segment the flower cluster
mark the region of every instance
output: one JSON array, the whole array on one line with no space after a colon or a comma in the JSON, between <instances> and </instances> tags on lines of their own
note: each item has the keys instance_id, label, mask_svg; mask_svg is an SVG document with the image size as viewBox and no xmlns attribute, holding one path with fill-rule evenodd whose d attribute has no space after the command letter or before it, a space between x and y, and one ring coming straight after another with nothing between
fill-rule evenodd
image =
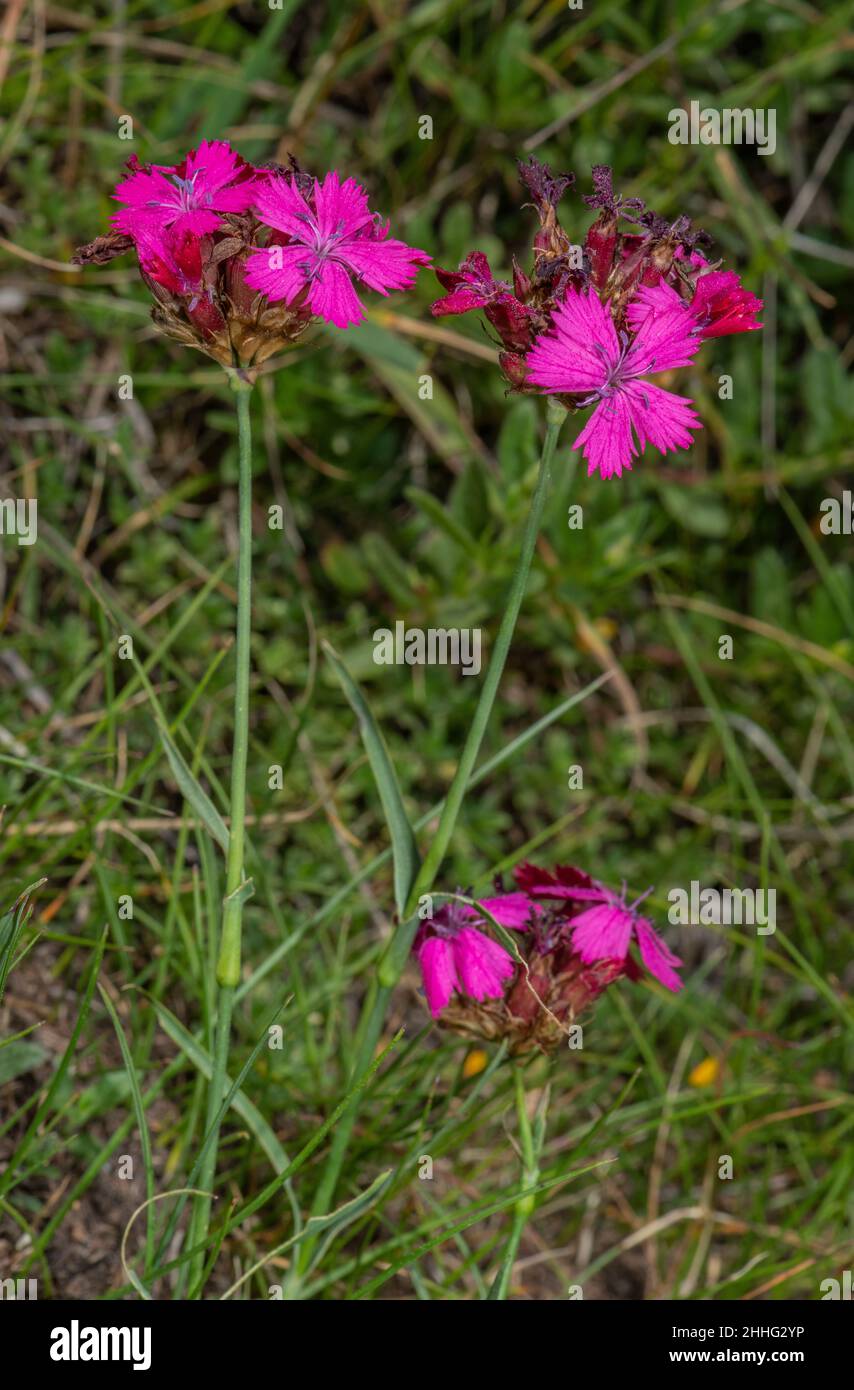
<instances>
[{"instance_id":1,"label":"flower cluster","mask_svg":"<svg viewBox=\"0 0 854 1390\"><path fill-rule=\"evenodd\" d=\"M696 246L709 239L683 216L670 223L644 207L640 199L624 199L613 192L611 171L606 165L593 168L594 192L583 201L599 211L582 244L572 245L557 219L557 204L575 179L569 174L557 177L533 158L519 169L539 217L530 275L513 260L513 286L494 278L485 255L472 251L455 273L435 268L446 295L431 306L434 317L481 309L501 341L501 370L513 391L555 395L570 412L595 404L595 410L573 446L582 449L590 473L619 477L649 441L662 452L691 445L691 431L702 427L690 401L648 381L646 376L688 365L706 338L757 329L761 302L741 286L738 275L709 262Z\"/></svg>"},{"instance_id":2,"label":"flower cluster","mask_svg":"<svg viewBox=\"0 0 854 1390\"><path fill-rule=\"evenodd\" d=\"M681 963L638 909L646 894L629 904L624 889L620 895L574 866L558 865L551 873L526 862L515 871L517 890L478 900L478 908L455 900L443 906L420 928L412 948L420 966L428 1007L441 1025L466 1035L489 1039L506 1039L514 1056L537 1048L548 1053L561 1045L570 1025L617 978L641 979L642 972L630 949L636 944L642 965L666 988L675 992L683 986L675 970ZM517 935L519 964L506 948L487 934L490 919Z\"/></svg>"},{"instance_id":3,"label":"flower cluster","mask_svg":"<svg viewBox=\"0 0 854 1390\"><path fill-rule=\"evenodd\" d=\"M142 275L155 300L152 315L157 326L172 338L202 351L226 367L255 368L296 340L311 323L322 320L344 329L366 317L353 281L383 294L413 286L419 265L429 264L428 255L389 236L389 229L369 208L365 191L350 177L342 182L334 170L319 182L304 172L292 157L290 166L251 166L224 141L204 141L176 166L142 165L135 156L128 162L129 176L116 187L114 197L122 205L112 218L113 230L77 251L76 264L100 264L135 248Z\"/></svg>"}]
</instances>

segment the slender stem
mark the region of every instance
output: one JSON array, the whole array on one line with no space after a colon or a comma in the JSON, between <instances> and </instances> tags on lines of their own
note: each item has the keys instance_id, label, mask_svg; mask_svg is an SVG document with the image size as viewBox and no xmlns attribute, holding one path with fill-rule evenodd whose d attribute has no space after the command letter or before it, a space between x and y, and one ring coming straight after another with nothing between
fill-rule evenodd
<instances>
[{"instance_id":1,"label":"slender stem","mask_svg":"<svg viewBox=\"0 0 854 1390\"><path fill-rule=\"evenodd\" d=\"M252 464L250 400L251 387L235 374L230 378L236 394L239 441L239 533L235 687L229 833L221 939L216 971L218 987L216 1030L211 1078L207 1093L205 1135L214 1132L199 1176L199 1188L210 1194L215 1178L218 1153L220 1114L225 1088L235 990L240 978L242 914L246 893L243 866L249 719L252 539L251 502ZM207 1238L212 1200L209 1196L197 1200L191 1225L190 1247ZM193 1297L204 1266L204 1249L192 1260L188 1294Z\"/></svg>"},{"instance_id":2,"label":"slender stem","mask_svg":"<svg viewBox=\"0 0 854 1390\"><path fill-rule=\"evenodd\" d=\"M530 1193L518 1199L513 1209L512 1225L505 1248L501 1266L488 1294L489 1301L506 1299L515 1262L524 1229L535 1207L535 1195ZM522 1184L524 1188L535 1187L539 1180L539 1162L527 1110L524 1080L522 1067L518 1062L513 1065L517 1116L523 1163Z\"/></svg>"},{"instance_id":3,"label":"slender stem","mask_svg":"<svg viewBox=\"0 0 854 1390\"><path fill-rule=\"evenodd\" d=\"M552 398L547 399L547 429L540 461L538 480L524 532L520 554L481 693L465 743L431 846L408 896L402 920L378 965L377 975L366 995L356 1036L356 1060L351 1079L357 1082L371 1065L382 1030L390 995L406 964L419 923L416 911L421 896L430 892L447 851L493 707L526 588L549 485L550 469L566 410ZM359 1100L340 1118L312 1208L312 1215L324 1215L330 1207L356 1116ZM308 1270L315 1242L307 1240L302 1245L298 1266L301 1271Z\"/></svg>"},{"instance_id":4,"label":"slender stem","mask_svg":"<svg viewBox=\"0 0 854 1390\"><path fill-rule=\"evenodd\" d=\"M526 588L549 485L550 471L560 429L567 412L558 402L549 397L547 430L541 457L537 485L528 517L515 573L480 696L455 775L448 793L438 827L409 896L403 915L405 919L415 911L420 897L432 887L449 845L462 804L467 784L473 770L488 723L505 665Z\"/></svg>"},{"instance_id":5,"label":"slender stem","mask_svg":"<svg viewBox=\"0 0 854 1390\"><path fill-rule=\"evenodd\" d=\"M249 724L249 693L250 671L252 534L251 503L252 463L251 444L250 387L235 380L239 429L239 542L234 723L230 802L230 823L222 935L217 970L217 980L220 986L235 988L240 980L243 891L244 831Z\"/></svg>"}]
</instances>

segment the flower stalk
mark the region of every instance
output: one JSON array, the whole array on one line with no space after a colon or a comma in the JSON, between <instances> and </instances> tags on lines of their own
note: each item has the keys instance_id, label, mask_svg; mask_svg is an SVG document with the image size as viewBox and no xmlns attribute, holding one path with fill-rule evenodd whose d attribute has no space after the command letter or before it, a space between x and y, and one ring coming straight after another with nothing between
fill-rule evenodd
<instances>
[{"instance_id":1,"label":"flower stalk","mask_svg":"<svg viewBox=\"0 0 854 1390\"><path fill-rule=\"evenodd\" d=\"M230 801L230 820L221 937L216 972L218 989L215 1041L211 1076L207 1094L205 1137L211 1136L198 1183L205 1195L211 1192L216 1172L222 1103L224 1097L235 990L240 978L243 905L252 892L251 881L244 878L246 775L248 753L251 620L252 548L251 494L252 490L252 459L250 403L252 387L242 372L229 370L229 378L236 397L239 446L239 525L234 714ZM212 1196L200 1196L194 1210L189 1246L195 1246L204 1241L208 1232ZM202 1249L191 1264L189 1296L198 1291L205 1257Z\"/></svg>"},{"instance_id":2,"label":"flower stalk","mask_svg":"<svg viewBox=\"0 0 854 1390\"><path fill-rule=\"evenodd\" d=\"M548 1095L546 1090L544 1101L538 1108L533 1129L528 1113L522 1065L516 1062L513 1066L516 1108L522 1163L522 1189L534 1188L540 1179L539 1158L545 1133L545 1113ZM514 1266L524 1229L535 1208L536 1198L532 1191L526 1191L514 1205L512 1223L500 1268L487 1295L488 1301L502 1301L506 1299Z\"/></svg>"},{"instance_id":3,"label":"flower stalk","mask_svg":"<svg viewBox=\"0 0 854 1390\"><path fill-rule=\"evenodd\" d=\"M248 755L252 558L252 528L251 505L252 473L250 401L252 388L238 372L232 372L231 383L236 395L239 435L239 537L235 691L230 803L230 822L222 935L216 974L220 988L236 988L240 978L242 905L251 890L243 875L245 828L246 772Z\"/></svg>"},{"instance_id":4,"label":"flower stalk","mask_svg":"<svg viewBox=\"0 0 854 1390\"><path fill-rule=\"evenodd\" d=\"M517 565L474 716L431 845L408 896L400 924L380 960L377 972L365 998L356 1037L356 1061L350 1080L354 1085L363 1077L373 1060L392 992L403 971L420 923L416 911L421 897L431 891L448 849L494 704L526 589L549 486L550 474L559 434L568 411L559 401L547 399L547 428L540 460L538 480L526 524ZM331 1203L357 1113L358 1100L339 1120L312 1209L312 1215L325 1215ZM314 1242L304 1241L298 1267L303 1273L309 1268Z\"/></svg>"}]
</instances>

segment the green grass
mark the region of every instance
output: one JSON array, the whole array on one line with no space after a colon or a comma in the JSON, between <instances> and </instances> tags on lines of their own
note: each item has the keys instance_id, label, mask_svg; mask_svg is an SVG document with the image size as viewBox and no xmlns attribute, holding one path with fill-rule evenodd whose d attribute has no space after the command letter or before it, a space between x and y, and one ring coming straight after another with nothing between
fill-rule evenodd
<instances>
[{"instance_id":1,"label":"green grass","mask_svg":"<svg viewBox=\"0 0 854 1390\"><path fill-rule=\"evenodd\" d=\"M44 33L26 5L13 37L0 132L1 495L39 497L38 544L0 544L0 915L45 877L17 939L0 1014L0 1278L30 1269L45 1296L181 1298L195 1254L206 1269L205 1297L397 1298L482 1299L505 1276L511 1297L662 1298L818 1298L820 1281L851 1266L851 840L854 811L852 538L820 532L820 501L851 489L850 308L854 156L820 160L850 93L843 64L853 5L636 3L409 3L192 6L130 0L119 32L110 5L50 12ZM50 268L107 227L113 186L129 153L168 164L201 136L226 136L257 161L293 150L310 169L353 172L400 233L448 267L481 248L504 277L534 231L514 169L538 132L565 118L535 152L589 189L592 164L613 164L616 186L672 216L688 212L751 289L776 305L762 333L712 340L682 378L706 425L689 457L648 455L619 483L586 479L563 431L528 591L483 749L437 888L479 892L523 859L572 862L640 892L687 964L682 994L620 983L585 1021L584 1047L525 1065L530 1108L548 1105L535 1163L521 1160L513 1069L493 1045L480 1072L464 1069L473 1045L430 1027L412 968L396 988L328 1216L310 1217L350 1092L358 1011L394 923L395 885L380 795L325 640L360 684L388 748L424 856L484 679L372 663L372 631L395 624L483 627L490 655L532 497L545 423L539 402L507 397L480 323L429 318L436 281L424 272L413 295L379 302L358 331L316 334L254 391L254 591L247 867L252 874L209 1243L195 1253L185 1236L203 1158L223 865L219 847L183 799L177 767L202 781L219 816L228 815L238 440L229 388L219 368L153 333L145 289L129 259L80 274ZM667 927L667 890L691 883L776 889L778 931ZM667 112L687 101L777 110L777 152L669 144ZM514 1268L501 1272L525 1171L537 1172ZM798 227L785 217L817 168L824 177ZM563 220L579 236L590 214L570 193ZM711 1085L689 1081L705 1057L721 1063ZM584 530L567 529L569 501L584 506ZM134 142L116 138L120 114L134 117ZM285 531L265 525L274 503L284 505ZM569 765L583 765L583 790L567 789ZM119 658L118 636L133 636L135 661ZM117 399L118 377L130 373L134 400ZM418 399L421 374L433 376L433 400ZM718 659L721 634L733 636L733 660Z\"/></svg>"}]
</instances>

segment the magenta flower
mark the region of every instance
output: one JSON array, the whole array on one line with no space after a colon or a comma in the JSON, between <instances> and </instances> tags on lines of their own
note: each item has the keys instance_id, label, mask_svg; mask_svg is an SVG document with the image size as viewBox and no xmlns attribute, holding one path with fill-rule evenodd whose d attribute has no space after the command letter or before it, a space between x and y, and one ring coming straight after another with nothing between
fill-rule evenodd
<instances>
[{"instance_id":1,"label":"magenta flower","mask_svg":"<svg viewBox=\"0 0 854 1390\"><path fill-rule=\"evenodd\" d=\"M504 948L471 923L483 923L476 910L468 905L453 902L441 907L420 930L414 948L420 967L430 1013L436 1019L448 1004L455 990L474 1000L500 999L515 969L513 959ZM511 893L481 900L481 904L502 926L523 931L534 907L524 893Z\"/></svg>"},{"instance_id":2,"label":"magenta flower","mask_svg":"<svg viewBox=\"0 0 854 1390\"><path fill-rule=\"evenodd\" d=\"M626 905L625 898L600 885L595 890L577 890L577 896L590 898L598 894L600 901L571 919L568 925L572 932L572 946L585 964L607 961L628 962L631 940L636 940L643 961L650 973L668 989L675 992L684 987L674 968L683 963L672 953L647 919L639 916L636 908L651 889L630 905Z\"/></svg>"},{"instance_id":3,"label":"magenta flower","mask_svg":"<svg viewBox=\"0 0 854 1390\"><path fill-rule=\"evenodd\" d=\"M221 214L245 212L253 203L259 183L255 170L224 141L202 141L197 150L190 151L184 160L176 166L142 166L134 156L130 162L131 176L116 187L113 198L127 205L111 217L114 228L137 239L141 228L161 233L170 227L177 236L190 232L197 236L212 232L224 225Z\"/></svg>"},{"instance_id":4,"label":"magenta flower","mask_svg":"<svg viewBox=\"0 0 854 1390\"><path fill-rule=\"evenodd\" d=\"M304 193L293 176L273 176L259 188L254 206L261 221L285 237L250 255L247 265L246 284L264 293L271 302L307 303L314 314L342 329L364 320L365 311L353 287L353 278L385 296L390 290L409 289L415 281L418 265L430 264L429 255L388 236L388 230L370 210L364 190L350 177L341 183L335 170Z\"/></svg>"},{"instance_id":5,"label":"magenta flower","mask_svg":"<svg viewBox=\"0 0 854 1390\"><path fill-rule=\"evenodd\" d=\"M188 298L198 295L202 288L202 259L199 239L188 232L181 236L175 236L168 233L162 234L150 227L139 225L134 240L141 268L154 282L163 286L171 292Z\"/></svg>"},{"instance_id":6,"label":"magenta flower","mask_svg":"<svg viewBox=\"0 0 854 1390\"><path fill-rule=\"evenodd\" d=\"M509 285L494 278L485 253L475 251L469 254L461 264L458 271L446 271L436 266L435 275L448 294L431 306L431 313L437 317L459 314L484 307L496 299L512 293Z\"/></svg>"},{"instance_id":7,"label":"magenta flower","mask_svg":"<svg viewBox=\"0 0 854 1390\"><path fill-rule=\"evenodd\" d=\"M591 475L598 470L602 478L619 477L649 442L662 452L691 445L691 430L702 427L689 399L674 394L643 379L649 373L666 371L688 364L702 342L694 321L682 302L663 313L646 313L632 341L624 331L618 335L609 311L592 288L584 293L571 288L554 313L552 330L538 338L527 357L528 381L547 394L576 395L581 406L597 402L596 409L573 446L582 449Z\"/></svg>"},{"instance_id":8,"label":"magenta flower","mask_svg":"<svg viewBox=\"0 0 854 1390\"><path fill-rule=\"evenodd\" d=\"M737 274L732 271L713 271L698 278L694 297L690 305L692 316L696 319L701 336L707 338L760 329L762 325L756 321L756 316L763 306L763 301L753 295L743 287Z\"/></svg>"},{"instance_id":9,"label":"magenta flower","mask_svg":"<svg viewBox=\"0 0 854 1390\"><path fill-rule=\"evenodd\" d=\"M448 293L430 307L434 318L460 314L475 309L484 309L486 317L499 334L504 346L512 350L523 351L532 343L536 332L536 319L533 310L520 302L506 283L494 279L486 256L480 252L471 252L456 272L434 268L437 279Z\"/></svg>"},{"instance_id":10,"label":"magenta flower","mask_svg":"<svg viewBox=\"0 0 854 1390\"><path fill-rule=\"evenodd\" d=\"M680 306L687 310L694 322L694 331L703 339L756 330L763 326L755 319L763 306L763 302L744 288L738 275L732 271L711 271L698 277L692 299L686 302L671 285L663 281L652 287L642 287L628 307L627 318L637 328L649 312L663 313Z\"/></svg>"},{"instance_id":11,"label":"magenta flower","mask_svg":"<svg viewBox=\"0 0 854 1390\"><path fill-rule=\"evenodd\" d=\"M205 340L209 340L226 330L226 320L204 283L202 242L189 231L180 236L167 232L162 236L148 228L140 226L137 230L135 241L141 272L156 295L158 285L179 299L190 322L202 335Z\"/></svg>"},{"instance_id":12,"label":"magenta flower","mask_svg":"<svg viewBox=\"0 0 854 1390\"><path fill-rule=\"evenodd\" d=\"M479 900L476 907L454 902L440 908L417 933L412 950L419 963L430 1013L441 1025L468 1036L506 1040L513 1056L538 1049L549 1054L566 1043L567 1026L587 1011L607 988L622 978L638 983L644 974L631 949L636 941L643 964L669 991L683 988L675 969L682 964L637 909L647 893L628 906L624 894L618 894L577 867L558 863L551 871L523 862L513 871L518 890ZM486 935L482 913L520 934L518 952L511 953Z\"/></svg>"}]
</instances>

